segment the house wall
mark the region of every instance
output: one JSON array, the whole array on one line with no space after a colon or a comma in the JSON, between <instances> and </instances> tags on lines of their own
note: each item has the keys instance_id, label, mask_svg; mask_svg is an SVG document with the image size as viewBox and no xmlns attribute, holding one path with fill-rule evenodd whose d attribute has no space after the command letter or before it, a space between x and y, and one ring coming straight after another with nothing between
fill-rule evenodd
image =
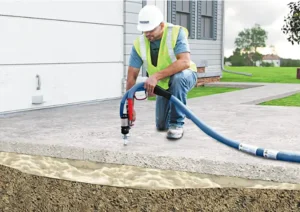
<instances>
[{"instance_id":1,"label":"house wall","mask_svg":"<svg viewBox=\"0 0 300 212\"><path fill-rule=\"evenodd\" d=\"M124 22L125 28L124 33L125 31L124 38L125 45L124 54L125 60L124 65L125 71L125 75L127 75L127 73L129 62L130 53L133 45L133 42L141 33L136 29L138 20L138 14L141 8L142 8L143 2L142 0L125 0L124 13Z\"/></svg>"},{"instance_id":2,"label":"house wall","mask_svg":"<svg viewBox=\"0 0 300 212\"><path fill-rule=\"evenodd\" d=\"M273 63L275 67L280 67L280 60L263 60L263 62L272 63Z\"/></svg>"},{"instance_id":3,"label":"house wall","mask_svg":"<svg viewBox=\"0 0 300 212\"><path fill-rule=\"evenodd\" d=\"M191 50L191 58L195 63L200 65L204 63L208 66L205 69L205 73L203 73L203 76L212 77L217 76L221 76L222 74L222 39L223 23L222 25L223 20L222 16L224 4L224 1L220 1L218 0L217 19L217 35L216 40L205 40L189 39L190 46ZM197 21L196 23L196 33L197 31ZM197 4L198 2L196 0L196 7L197 9ZM201 73L200 76L202 76Z\"/></svg>"},{"instance_id":4,"label":"house wall","mask_svg":"<svg viewBox=\"0 0 300 212\"><path fill-rule=\"evenodd\" d=\"M58 2L41 0L33 2L0 2L0 9L0 87L0 113L11 111L26 110L94 100L100 100L120 97L122 89L122 79L124 72L124 50L123 1ZM43 104L33 105L32 100L33 95L43 95ZM40 75L41 91L36 91L37 80L36 75Z\"/></svg>"},{"instance_id":5,"label":"house wall","mask_svg":"<svg viewBox=\"0 0 300 212\"><path fill-rule=\"evenodd\" d=\"M256 66L261 66L262 62L267 63L273 63L274 67L280 67L280 60L261 60L263 61L258 61L256 62Z\"/></svg>"}]
</instances>

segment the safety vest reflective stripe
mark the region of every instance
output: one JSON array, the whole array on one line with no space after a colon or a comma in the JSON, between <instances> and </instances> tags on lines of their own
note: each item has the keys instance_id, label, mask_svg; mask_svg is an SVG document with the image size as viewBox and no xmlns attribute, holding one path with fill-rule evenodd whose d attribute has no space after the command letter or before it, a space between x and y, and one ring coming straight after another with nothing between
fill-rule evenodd
<instances>
[{"instance_id":1,"label":"safety vest reflective stripe","mask_svg":"<svg viewBox=\"0 0 300 212\"><path fill-rule=\"evenodd\" d=\"M146 46L144 38L144 35L142 35L139 37L140 43L140 45L141 57L143 61L143 63L142 68L143 66L142 72L142 76L146 76L146 75L148 68L148 64L146 50Z\"/></svg>"},{"instance_id":2,"label":"safety vest reflective stripe","mask_svg":"<svg viewBox=\"0 0 300 212\"><path fill-rule=\"evenodd\" d=\"M168 25L168 29L166 41L169 55L172 61L172 62L176 61L176 59L174 51L172 47L172 33L173 25L169 24L171 25Z\"/></svg>"},{"instance_id":3,"label":"safety vest reflective stripe","mask_svg":"<svg viewBox=\"0 0 300 212\"><path fill-rule=\"evenodd\" d=\"M185 31L186 37L188 32L186 28L176 25L170 23L166 23L161 41L157 61L158 59L157 66L153 66L151 63L151 52L150 54L151 49L150 42L145 38L144 34L139 36L134 42L134 46L137 52L141 58L143 62L142 67L142 76L146 76L148 72L148 76L151 76L157 72L166 68L172 63L176 61L176 56L173 48L174 48L179 31L181 28ZM165 89L168 89L170 77L165 78L158 81L158 85ZM189 69L190 69L196 72L197 70L195 63L192 61L190 61L190 65Z\"/></svg>"},{"instance_id":4,"label":"safety vest reflective stripe","mask_svg":"<svg viewBox=\"0 0 300 212\"><path fill-rule=\"evenodd\" d=\"M144 75L145 77L144 73L145 74L144 72L147 72L148 64L146 50L145 38L144 35L142 35L139 37L140 45L141 57L143 61L143 77ZM166 42L168 50L169 55L172 61L172 62L176 61L176 57L172 46L172 30L174 25L173 24L169 24L167 33Z\"/></svg>"}]
</instances>

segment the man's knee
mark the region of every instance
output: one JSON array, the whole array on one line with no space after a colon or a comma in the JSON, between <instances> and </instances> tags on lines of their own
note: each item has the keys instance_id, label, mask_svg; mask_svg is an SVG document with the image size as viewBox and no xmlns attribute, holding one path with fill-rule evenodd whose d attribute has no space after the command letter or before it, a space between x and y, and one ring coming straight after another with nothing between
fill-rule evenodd
<instances>
[{"instance_id":1,"label":"man's knee","mask_svg":"<svg viewBox=\"0 0 300 212\"><path fill-rule=\"evenodd\" d=\"M170 77L170 82L174 84L177 84L183 81L184 79L184 73L182 73L186 70L179 72L175 74Z\"/></svg>"},{"instance_id":2,"label":"man's knee","mask_svg":"<svg viewBox=\"0 0 300 212\"><path fill-rule=\"evenodd\" d=\"M196 77L194 75L193 71L189 69L186 69L182 71L175 74L170 77L170 85L171 87L180 85L186 87L190 87L190 85L194 85L196 81Z\"/></svg>"}]
</instances>

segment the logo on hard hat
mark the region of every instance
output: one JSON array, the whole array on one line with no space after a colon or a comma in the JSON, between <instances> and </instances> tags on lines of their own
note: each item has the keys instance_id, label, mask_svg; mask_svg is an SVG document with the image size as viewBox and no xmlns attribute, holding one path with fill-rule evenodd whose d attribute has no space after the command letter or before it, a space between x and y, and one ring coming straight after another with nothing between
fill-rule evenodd
<instances>
[{"instance_id":1,"label":"logo on hard hat","mask_svg":"<svg viewBox=\"0 0 300 212\"><path fill-rule=\"evenodd\" d=\"M141 24L148 24L150 22L148 21L140 21Z\"/></svg>"}]
</instances>

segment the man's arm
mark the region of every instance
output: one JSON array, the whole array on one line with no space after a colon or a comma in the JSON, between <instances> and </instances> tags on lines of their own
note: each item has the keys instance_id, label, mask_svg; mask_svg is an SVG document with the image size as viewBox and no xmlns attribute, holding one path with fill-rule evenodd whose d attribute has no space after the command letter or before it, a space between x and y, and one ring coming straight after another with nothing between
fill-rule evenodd
<instances>
[{"instance_id":1,"label":"man's arm","mask_svg":"<svg viewBox=\"0 0 300 212\"><path fill-rule=\"evenodd\" d=\"M184 30L181 28L179 32L174 50L177 60L168 67L166 69L162 70L156 74L155 75L156 79L159 80L177 73L184 70L188 68L190 64L190 49L187 37Z\"/></svg>"},{"instance_id":2,"label":"man's arm","mask_svg":"<svg viewBox=\"0 0 300 212\"><path fill-rule=\"evenodd\" d=\"M177 60L170 65L165 69L156 73L153 75L158 81L166 77L170 76L186 69L189 68L190 64L190 54L189 52L185 52L176 55Z\"/></svg>"},{"instance_id":3,"label":"man's arm","mask_svg":"<svg viewBox=\"0 0 300 212\"><path fill-rule=\"evenodd\" d=\"M176 44L174 50L177 60L171 64L166 68L154 74L146 80L144 87L145 87L150 95L152 95L154 90L154 88L157 84L158 81L166 77L170 76L186 69L190 66L190 51L189 44L187 38L183 29L181 28L178 36Z\"/></svg>"},{"instance_id":4,"label":"man's arm","mask_svg":"<svg viewBox=\"0 0 300 212\"><path fill-rule=\"evenodd\" d=\"M139 55L137 53L133 45L131 52L129 60L129 65L127 74L127 78L126 91L130 89L131 87L135 85L136 81L137 78L141 67L143 62Z\"/></svg>"},{"instance_id":5,"label":"man's arm","mask_svg":"<svg viewBox=\"0 0 300 212\"><path fill-rule=\"evenodd\" d=\"M127 78L126 91L128 90L135 85L137 77L138 77L140 69L138 68L132 67L134 66L129 66L128 71Z\"/></svg>"},{"instance_id":6,"label":"man's arm","mask_svg":"<svg viewBox=\"0 0 300 212\"><path fill-rule=\"evenodd\" d=\"M143 62L141 58L137 53L133 45L132 50L130 55L129 64L127 75L126 92L136 84L136 80L139 74L140 68L142 66ZM136 119L136 113L133 107L133 114L132 121L134 122ZM133 105L134 103L134 98L133 100Z\"/></svg>"}]
</instances>

